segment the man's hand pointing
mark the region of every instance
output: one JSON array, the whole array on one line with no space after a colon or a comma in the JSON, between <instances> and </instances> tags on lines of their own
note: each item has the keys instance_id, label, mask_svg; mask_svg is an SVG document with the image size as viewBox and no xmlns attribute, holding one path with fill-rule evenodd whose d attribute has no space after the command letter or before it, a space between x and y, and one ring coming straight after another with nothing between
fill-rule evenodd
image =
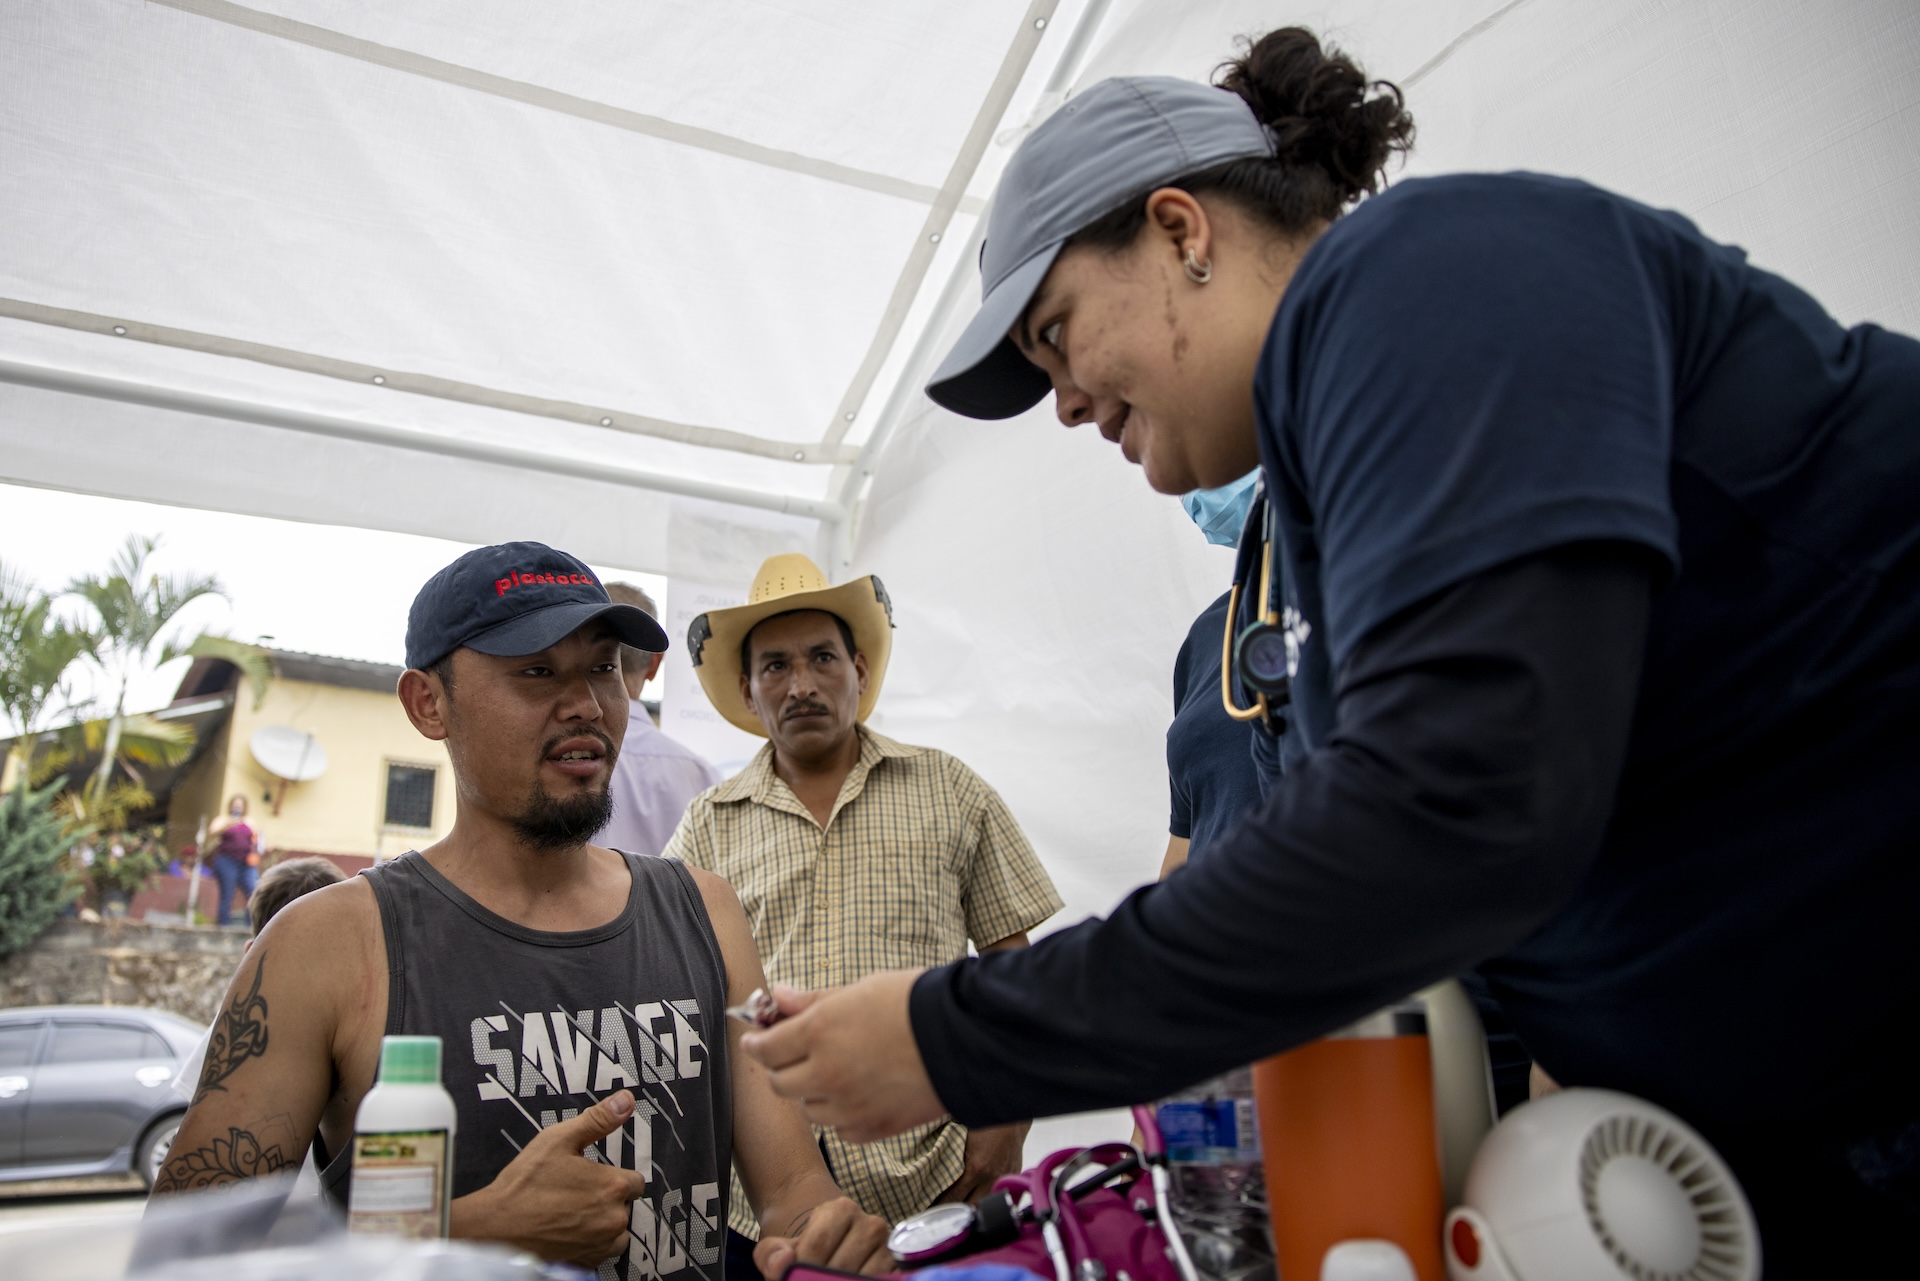
<instances>
[{"instance_id":1,"label":"man's hand pointing","mask_svg":"<svg viewBox=\"0 0 1920 1281\"><path fill-rule=\"evenodd\" d=\"M646 1192L645 1174L585 1158L582 1151L624 1125L636 1109L632 1091L622 1089L567 1120L541 1130L487 1187L452 1201L452 1236L506 1241L545 1257L590 1269L627 1248L630 1204Z\"/></svg>"}]
</instances>

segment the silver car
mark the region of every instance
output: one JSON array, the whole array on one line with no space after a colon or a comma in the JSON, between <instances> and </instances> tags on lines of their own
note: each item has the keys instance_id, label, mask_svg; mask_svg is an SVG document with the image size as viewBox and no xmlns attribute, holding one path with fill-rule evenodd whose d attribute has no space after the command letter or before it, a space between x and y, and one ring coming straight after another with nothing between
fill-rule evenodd
<instances>
[{"instance_id":1,"label":"silver car","mask_svg":"<svg viewBox=\"0 0 1920 1281\"><path fill-rule=\"evenodd\" d=\"M205 1029L183 1018L160 1010L106 1006L50 1006L0 1009L0 1182L132 1171L152 1186L185 1111L187 1102L170 1087L181 1062L197 1048Z\"/></svg>"}]
</instances>

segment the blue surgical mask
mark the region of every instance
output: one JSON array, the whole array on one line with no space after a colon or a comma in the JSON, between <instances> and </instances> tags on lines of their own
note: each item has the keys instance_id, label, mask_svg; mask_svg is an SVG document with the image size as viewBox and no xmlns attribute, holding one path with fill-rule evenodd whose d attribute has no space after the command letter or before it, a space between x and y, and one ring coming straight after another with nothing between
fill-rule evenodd
<instances>
[{"instance_id":1,"label":"blue surgical mask","mask_svg":"<svg viewBox=\"0 0 1920 1281\"><path fill-rule=\"evenodd\" d=\"M1239 479L1217 488L1192 491L1182 496L1181 503L1210 544L1230 547L1236 546L1261 476L1261 471L1256 469Z\"/></svg>"}]
</instances>

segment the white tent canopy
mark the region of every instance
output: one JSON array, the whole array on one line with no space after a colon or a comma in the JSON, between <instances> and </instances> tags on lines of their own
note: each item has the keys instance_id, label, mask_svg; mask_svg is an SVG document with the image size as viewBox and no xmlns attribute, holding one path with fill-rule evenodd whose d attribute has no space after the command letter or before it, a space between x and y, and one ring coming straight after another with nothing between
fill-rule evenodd
<instances>
[{"instance_id":1,"label":"white tent canopy","mask_svg":"<svg viewBox=\"0 0 1920 1281\"><path fill-rule=\"evenodd\" d=\"M1295 21L1321 29L1406 91L1421 132L1409 173L1521 167L1578 175L1682 212L1808 287L1844 320L1920 328L1920 12L1909 0L1328 0L1320 5L1238 0L851 0L560 4L523 0L0 0L0 481L485 542L536 537L601 562L738 588L771 550L813 551L837 578L878 571L895 599L900 630L880 723L889 733L955 750L1005 792L1079 916L1150 876L1165 836L1164 734L1171 661L1189 620L1224 587L1225 559L1095 437L1052 429L1045 408L1008 424L967 424L933 409L917 387L974 302L978 220L1013 142L1067 91L1105 75L1146 71L1203 77L1240 35Z\"/></svg>"},{"instance_id":2,"label":"white tent canopy","mask_svg":"<svg viewBox=\"0 0 1920 1281\"><path fill-rule=\"evenodd\" d=\"M1001 158L993 134L1036 101L1052 68L1076 47L1050 0L947 4L697 5L229 3L224 0L7 0L2 44L7 208L0 272L0 346L15 479L471 539L542 535L604 561L672 573L704 564L672 535L676 510L713 520L712 501L802 518L758 523L775 539L806 540L841 513L844 481L897 374L924 281L951 276ZM720 552L727 572L757 558Z\"/></svg>"}]
</instances>

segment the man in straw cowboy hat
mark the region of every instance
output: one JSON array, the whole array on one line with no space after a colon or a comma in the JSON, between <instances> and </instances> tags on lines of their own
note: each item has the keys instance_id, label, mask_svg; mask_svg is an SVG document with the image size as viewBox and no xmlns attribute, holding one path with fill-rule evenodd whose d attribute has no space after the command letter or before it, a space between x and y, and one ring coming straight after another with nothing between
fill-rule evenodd
<instances>
[{"instance_id":1,"label":"man in straw cowboy hat","mask_svg":"<svg viewBox=\"0 0 1920 1281\"><path fill-rule=\"evenodd\" d=\"M997 793L960 761L939 750L898 744L866 727L886 674L891 645L891 604L876 576L834 587L805 555L787 554L767 559L756 576L746 605L701 614L689 630L689 655L704 689L721 716L770 742L738 776L696 798L664 852L728 879L741 898L772 980L806 988L835 987L876 971L939 964L965 956L969 939L980 952L1026 946L1027 933L1063 905L1025 837ZM975 1200L999 1176L1020 1169L1025 1125L969 1132L947 1118L871 1147L854 1147L823 1131L821 1143L838 1181L867 1210L897 1221L941 1200ZM755 1227L750 1215L734 1215L734 1227L750 1238Z\"/></svg>"}]
</instances>

